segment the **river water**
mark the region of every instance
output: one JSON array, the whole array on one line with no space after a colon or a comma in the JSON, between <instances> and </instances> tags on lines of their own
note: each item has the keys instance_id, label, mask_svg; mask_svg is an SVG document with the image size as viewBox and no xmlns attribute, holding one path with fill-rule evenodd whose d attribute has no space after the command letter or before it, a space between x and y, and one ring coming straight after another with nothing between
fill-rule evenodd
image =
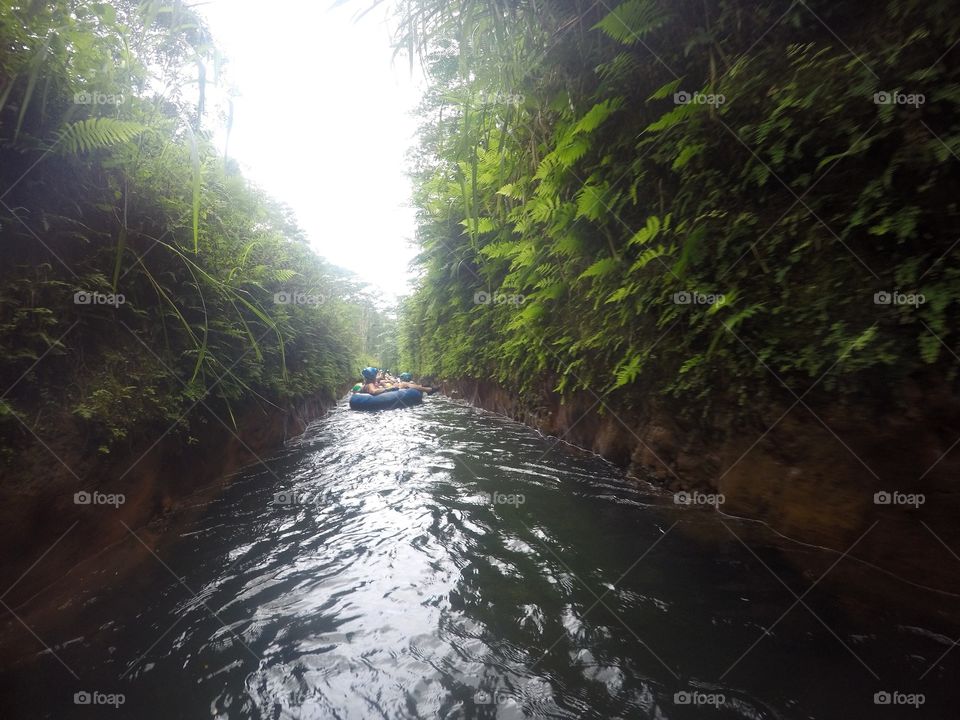
<instances>
[{"instance_id":1,"label":"river water","mask_svg":"<svg viewBox=\"0 0 960 720\"><path fill-rule=\"evenodd\" d=\"M629 478L604 461L492 414L438 396L419 407L366 415L339 407L274 457L240 472L214 500L206 500L132 572L110 572L109 553L87 570L83 589L65 597L58 611L71 619L38 630L52 649L24 655L0 674L5 717L210 718L956 718L959 650L948 653L952 640L939 628L902 610L844 598L844 590L874 581L871 571L808 548L791 548L760 526L703 509L676 506L670 496ZM28 631L8 623L3 633Z\"/></svg>"}]
</instances>

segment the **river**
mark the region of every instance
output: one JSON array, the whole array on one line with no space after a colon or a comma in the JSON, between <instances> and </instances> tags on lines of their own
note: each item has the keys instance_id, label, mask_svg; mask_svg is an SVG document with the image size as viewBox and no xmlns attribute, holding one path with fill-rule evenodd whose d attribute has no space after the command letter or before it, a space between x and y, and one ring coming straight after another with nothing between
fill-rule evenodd
<instances>
[{"instance_id":1,"label":"river","mask_svg":"<svg viewBox=\"0 0 960 720\"><path fill-rule=\"evenodd\" d=\"M421 407L371 414L349 412L342 404L276 455L237 474L213 499L203 494L171 533L132 570L111 570L109 550L65 588L47 590L60 603L47 625L31 630L51 645L22 655L0 673L6 718L599 718L955 718L959 653L937 624L853 592L860 584L891 583L833 553L792 546L760 526L700 507L687 507L605 462L514 422L445 398L431 396ZM3 632L33 640L9 617ZM129 545L139 547L142 531L131 529Z\"/></svg>"}]
</instances>

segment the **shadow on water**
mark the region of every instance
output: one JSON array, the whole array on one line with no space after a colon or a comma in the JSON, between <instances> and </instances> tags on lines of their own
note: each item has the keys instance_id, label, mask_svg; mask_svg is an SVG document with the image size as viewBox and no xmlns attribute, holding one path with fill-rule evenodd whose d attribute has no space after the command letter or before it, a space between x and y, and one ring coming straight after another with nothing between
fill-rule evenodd
<instances>
[{"instance_id":1,"label":"shadow on water","mask_svg":"<svg viewBox=\"0 0 960 720\"><path fill-rule=\"evenodd\" d=\"M2 671L5 717L268 718L762 718L949 717L958 660L943 629L856 594L861 583L896 583L842 562L816 583L837 557L782 543L761 527L702 510L675 507L670 498L628 478L607 463L493 415L438 397L409 410L364 415L339 408L278 455L241 473L212 501L202 497L151 557L134 536L40 598L57 609L32 618L32 629L52 648L38 653L23 625L7 618L1 641L29 647ZM116 572L117 552L141 554L135 571Z\"/></svg>"}]
</instances>

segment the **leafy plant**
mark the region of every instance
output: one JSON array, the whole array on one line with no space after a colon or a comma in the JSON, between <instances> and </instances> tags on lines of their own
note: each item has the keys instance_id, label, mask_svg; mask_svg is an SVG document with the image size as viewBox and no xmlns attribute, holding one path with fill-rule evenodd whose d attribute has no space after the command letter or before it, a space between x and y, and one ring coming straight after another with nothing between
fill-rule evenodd
<instances>
[{"instance_id":1,"label":"leafy plant","mask_svg":"<svg viewBox=\"0 0 960 720\"><path fill-rule=\"evenodd\" d=\"M883 400L907 374L941 373L955 379L957 366L941 350L957 343L957 203L950 191L958 181L960 71L950 59L960 25L948 2L809 2L778 9L761 3L704 5L693 1L629 0L616 6L457 4L412 0L400 7L397 46L418 54L430 78L414 172L423 275L418 289L402 308L401 358L424 374L493 379L530 392L548 380L561 392L611 392L626 406L652 396L680 399L676 405L692 415L748 402L743 413L785 393L782 382L801 391L822 377L817 393ZM923 294L927 302L914 307L876 304L874 294L895 291ZM912 106L875 99L891 91L926 98ZM477 295L519 294L523 304L474 302ZM471 102L474 97L518 97L522 102Z\"/></svg>"}]
</instances>

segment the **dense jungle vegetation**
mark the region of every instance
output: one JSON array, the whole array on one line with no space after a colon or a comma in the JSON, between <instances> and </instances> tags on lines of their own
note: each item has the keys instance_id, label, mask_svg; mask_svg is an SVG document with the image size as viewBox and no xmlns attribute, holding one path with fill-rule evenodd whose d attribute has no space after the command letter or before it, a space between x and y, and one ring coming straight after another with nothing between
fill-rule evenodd
<instances>
[{"instance_id":1,"label":"dense jungle vegetation","mask_svg":"<svg viewBox=\"0 0 960 720\"><path fill-rule=\"evenodd\" d=\"M217 150L211 138L216 127L229 129L230 119L204 108L208 88L217 82L221 60L200 18L181 2L2 0L0 7L0 353L0 445L7 460L35 436L48 443L76 427L91 451L107 452L177 423L188 438L193 408L203 405L233 424L238 405L275 403L321 391L333 397L362 363L373 360L387 321L371 293L344 271L328 265L311 252L290 211L245 181L234 162Z\"/></svg>"},{"instance_id":2,"label":"dense jungle vegetation","mask_svg":"<svg viewBox=\"0 0 960 720\"><path fill-rule=\"evenodd\" d=\"M706 412L718 402L749 408L774 397L791 401L820 378L814 395L887 399L907 376L956 378L960 148L960 20L954 2L905 0L853 1L628 0L621 3L408 0L399 13L399 46L423 64L429 81L420 144L414 154L422 271L417 290L403 307L402 360L425 374L489 379L528 388L545 381L564 394L586 387L630 405L649 395L670 398L692 413Z\"/></svg>"},{"instance_id":3,"label":"dense jungle vegetation","mask_svg":"<svg viewBox=\"0 0 960 720\"><path fill-rule=\"evenodd\" d=\"M537 2L452 3L408 0L397 5L398 46L428 74L420 143L412 155L421 247L419 284L395 321L357 280L313 255L291 212L250 184L212 140L217 128L229 135L231 117L206 106L206 89L219 82L222 59L200 17L180 1L0 0L0 364L2 452L9 459L20 444L55 435L65 423L81 427L91 446L107 453L148 427L178 424L189 434L189 409L204 402L231 419L240 403L275 403L322 389L331 395L366 362L406 368L432 376L488 378L525 390L546 381L560 392L615 392L628 405L652 394L677 398L690 413L727 401L749 407L817 383L816 394L850 393L882 399L911 375L956 378L957 210L960 20L947 0L745 2L632 0L620 4Z\"/></svg>"}]
</instances>

